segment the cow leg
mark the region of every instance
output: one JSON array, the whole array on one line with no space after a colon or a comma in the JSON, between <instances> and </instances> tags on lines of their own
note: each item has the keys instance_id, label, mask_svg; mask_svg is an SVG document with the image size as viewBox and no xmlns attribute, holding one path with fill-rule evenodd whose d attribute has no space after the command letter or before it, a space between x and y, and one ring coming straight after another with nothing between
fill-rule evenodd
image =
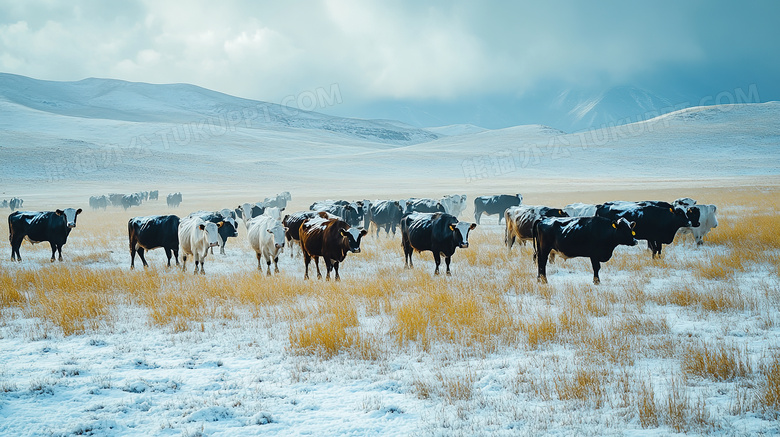
<instances>
[{"instance_id":1,"label":"cow leg","mask_svg":"<svg viewBox=\"0 0 780 437\"><path fill-rule=\"evenodd\" d=\"M311 259L310 255L307 252L303 251L303 254L305 266L305 274L304 279L309 279L308 270Z\"/></svg>"},{"instance_id":2,"label":"cow leg","mask_svg":"<svg viewBox=\"0 0 780 437\"><path fill-rule=\"evenodd\" d=\"M326 265L326 280L329 281L330 279L330 273L333 268L333 265L331 260L327 258L324 258L324 261Z\"/></svg>"},{"instance_id":3,"label":"cow leg","mask_svg":"<svg viewBox=\"0 0 780 437\"><path fill-rule=\"evenodd\" d=\"M335 271L335 281L340 281L339 270L339 263L340 262L336 261L333 263L333 267Z\"/></svg>"},{"instance_id":4,"label":"cow leg","mask_svg":"<svg viewBox=\"0 0 780 437\"><path fill-rule=\"evenodd\" d=\"M451 260L451 256L445 256L446 271L446 275L450 276L451 275L450 266Z\"/></svg>"},{"instance_id":5,"label":"cow leg","mask_svg":"<svg viewBox=\"0 0 780 437\"><path fill-rule=\"evenodd\" d=\"M594 274L593 283L596 285L600 284L599 272L600 268L600 264L599 260L595 258L591 258L591 261L593 269Z\"/></svg>"},{"instance_id":6,"label":"cow leg","mask_svg":"<svg viewBox=\"0 0 780 437\"><path fill-rule=\"evenodd\" d=\"M57 246L58 256L58 260L61 262L63 260L61 250L62 252L62 244L61 244Z\"/></svg>"},{"instance_id":7,"label":"cow leg","mask_svg":"<svg viewBox=\"0 0 780 437\"><path fill-rule=\"evenodd\" d=\"M318 256L314 256L315 268L316 266L317 272L317 279L321 279L322 277L319 267L319 258Z\"/></svg>"},{"instance_id":8,"label":"cow leg","mask_svg":"<svg viewBox=\"0 0 780 437\"><path fill-rule=\"evenodd\" d=\"M221 255L225 255L225 247L227 239L228 238L223 238L225 239L221 239L220 249L220 253Z\"/></svg>"},{"instance_id":9,"label":"cow leg","mask_svg":"<svg viewBox=\"0 0 780 437\"><path fill-rule=\"evenodd\" d=\"M143 248L138 248L137 252L142 262L144 267L147 267L148 265L144 255L145 251ZM169 249L166 249L166 254L168 258L168 266L170 266L170 257L171 257ZM131 263L131 269L133 266L132 261Z\"/></svg>"},{"instance_id":10,"label":"cow leg","mask_svg":"<svg viewBox=\"0 0 780 437\"><path fill-rule=\"evenodd\" d=\"M16 260L21 261L21 257L19 253L19 251L21 244L22 240L20 239L15 240L17 241L11 240L12 254L12 261Z\"/></svg>"},{"instance_id":11,"label":"cow leg","mask_svg":"<svg viewBox=\"0 0 780 437\"><path fill-rule=\"evenodd\" d=\"M178 256L179 252L178 249L172 249L173 255L174 253L174 258L177 266L179 265L179 261Z\"/></svg>"},{"instance_id":12,"label":"cow leg","mask_svg":"<svg viewBox=\"0 0 780 437\"><path fill-rule=\"evenodd\" d=\"M170 248L164 248L164 250L167 260L167 267L170 267L171 265L172 251ZM144 261L144 265L146 268L146 264Z\"/></svg>"},{"instance_id":13,"label":"cow leg","mask_svg":"<svg viewBox=\"0 0 780 437\"><path fill-rule=\"evenodd\" d=\"M410 242L408 241L408 237L404 234L402 237L402 243L404 251L405 261L405 268L413 268L413 263L412 259L413 249Z\"/></svg>"},{"instance_id":14,"label":"cow leg","mask_svg":"<svg viewBox=\"0 0 780 437\"><path fill-rule=\"evenodd\" d=\"M439 275L439 269L441 261L440 253L434 252L433 255L435 263L435 270L434 274L437 275Z\"/></svg>"},{"instance_id":15,"label":"cow leg","mask_svg":"<svg viewBox=\"0 0 780 437\"><path fill-rule=\"evenodd\" d=\"M476 210L475 213L475 221L479 226L480 222L480 217L482 213L478 210Z\"/></svg>"},{"instance_id":16,"label":"cow leg","mask_svg":"<svg viewBox=\"0 0 780 437\"><path fill-rule=\"evenodd\" d=\"M278 256L274 258L274 273L279 273L278 262Z\"/></svg>"},{"instance_id":17,"label":"cow leg","mask_svg":"<svg viewBox=\"0 0 780 437\"><path fill-rule=\"evenodd\" d=\"M188 256L185 252L183 255L182 253L182 271L186 271L186 264Z\"/></svg>"},{"instance_id":18,"label":"cow leg","mask_svg":"<svg viewBox=\"0 0 780 437\"><path fill-rule=\"evenodd\" d=\"M268 258L267 261L267 276L271 276L271 272L270 268L271 262L270 258Z\"/></svg>"},{"instance_id":19,"label":"cow leg","mask_svg":"<svg viewBox=\"0 0 780 437\"><path fill-rule=\"evenodd\" d=\"M131 261L131 269L134 269L134 261L136 253L136 249L131 245L130 247Z\"/></svg>"},{"instance_id":20,"label":"cow leg","mask_svg":"<svg viewBox=\"0 0 780 437\"><path fill-rule=\"evenodd\" d=\"M258 263L258 271L261 271L262 269L262 257L261 253L256 253L256 255Z\"/></svg>"},{"instance_id":21,"label":"cow leg","mask_svg":"<svg viewBox=\"0 0 780 437\"><path fill-rule=\"evenodd\" d=\"M50 243L50 244L52 252L51 258L51 262L53 262L55 261L56 249L57 249L55 243L51 242Z\"/></svg>"},{"instance_id":22,"label":"cow leg","mask_svg":"<svg viewBox=\"0 0 780 437\"><path fill-rule=\"evenodd\" d=\"M546 267L548 259L551 249L542 247L537 254L537 258L538 272L537 281L541 283L545 284L547 283L546 272Z\"/></svg>"}]
</instances>

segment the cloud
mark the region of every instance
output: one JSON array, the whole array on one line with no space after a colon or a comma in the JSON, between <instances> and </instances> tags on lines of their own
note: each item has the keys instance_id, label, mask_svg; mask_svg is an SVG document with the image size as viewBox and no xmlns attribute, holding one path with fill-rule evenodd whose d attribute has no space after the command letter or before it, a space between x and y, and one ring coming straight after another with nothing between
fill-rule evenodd
<instances>
[{"instance_id":1,"label":"cloud","mask_svg":"<svg viewBox=\"0 0 780 437\"><path fill-rule=\"evenodd\" d=\"M73 80L94 76L160 83L187 82L239 96L277 102L290 95L338 83L346 102L362 103L374 100L448 101L488 94L522 96L544 83L560 83L562 87L605 86L630 82L636 77L657 75L671 66L678 70L739 55L744 62L770 53L778 31L724 32L731 16L734 26L760 27L773 14L761 14L761 4L732 16L733 4L713 2L601 2L594 4L575 1L528 2L416 1L383 2L379 1L329 0L293 4L236 0L223 2L162 2L151 0L121 2L84 1L62 2L0 0L0 70L44 79Z\"/></svg>"}]
</instances>

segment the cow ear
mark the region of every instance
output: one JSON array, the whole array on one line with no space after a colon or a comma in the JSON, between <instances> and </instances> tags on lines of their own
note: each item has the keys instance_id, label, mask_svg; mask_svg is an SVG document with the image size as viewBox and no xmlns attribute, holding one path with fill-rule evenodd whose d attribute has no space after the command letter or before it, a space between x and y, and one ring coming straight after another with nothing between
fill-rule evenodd
<instances>
[{"instance_id":1,"label":"cow ear","mask_svg":"<svg viewBox=\"0 0 780 437\"><path fill-rule=\"evenodd\" d=\"M456 225L455 224L451 224L450 223L449 228L451 231L455 231L456 227Z\"/></svg>"},{"instance_id":2,"label":"cow ear","mask_svg":"<svg viewBox=\"0 0 780 437\"><path fill-rule=\"evenodd\" d=\"M328 213L324 211L319 211L321 212L318 212L319 217L326 219L328 218Z\"/></svg>"},{"instance_id":3,"label":"cow ear","mask_svg":"<svg viewBox=\"0 0 780 437\"><path fill-rule=\"evenodd\" d=\"M223 223L225 222L221 221L217 223L217 227L220 228L225 224Z\"/></svg>"},{"instance_id":4,"label":"cow ear","mask_svg":"<svg viewBox=\"0 0 780 437\"><path fill-rule=\"evenodd\" d=\"M470 227L469 226L469 230L472 230L476 228L477 226L477 224L476 223L472 223Z\"/></svg>"},{"instance_id":5,"label":"cow ear","mask_svg":"<svg viewBox=\"0 0 780 437\"><path fill-rule=\"evenodd\" d=\"M360 235L361 237L367 235L368 231L364 229L362 229L360 233Z\"/></svg>"},{"instance_id":6,"label":"cow ear","mask_svg":"<svg viewBox=\"0 0 780 437\"><path fill-rule=\"evenodd\" d=\"M266 230L269 234L273 234L273 231L270 229L266 229Z\"/></svg>"},{"instance_id":7,"label":"cow ear","mask_svg":"<svg viewBox=\"0 0 780 437\"><path fill-rule=\"evenodd\" d=\"M289 231L289 227L284 227L284 231L287 232Z\"/></svg>"},{"instance_id":8,"label":"cow ear","mask_svg":"<svg viewBox=\"0 0 780 437\"><path fill-rule=\"evenodd\" d=\"M199 227L200 230L205 230L205 224L201 224Z\"/></svg>"},{"instance_id":9,"label":"cow ear","mask_svg":"<svg viewBox=\"0 0 780 437\"><path fill-rule=\"evenodd\" d=\"M55 214L59 216L63 214L63 211L59 209L58 208L55 212Z\"/></svg>"},{"instance_id":10,"label":"cow ear","mask_svg":"<svg viewBox=\"0 0 780 437\"><path fill-rule=\"evenodd\" d=\"M80 214L82 211L82 209L80 208L76 211L76 215Z\"/></svg>"},{"instance_id":11,"label":"cow ear","mask_svg":"<svg viewBox=\"0 0 780 437\"><path fill-rule=\"evenodd\" d=\"M340 231L340 235L343 236L347 236L347 234L346 230L342 229Z\"/></svg>"}]
</instances>

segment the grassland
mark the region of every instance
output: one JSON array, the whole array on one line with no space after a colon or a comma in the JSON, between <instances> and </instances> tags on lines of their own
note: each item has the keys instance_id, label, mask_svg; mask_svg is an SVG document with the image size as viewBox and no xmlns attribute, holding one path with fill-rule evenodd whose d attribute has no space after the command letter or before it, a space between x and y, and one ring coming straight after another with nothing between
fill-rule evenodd
<instances>
[{"instance_id":1,"label":"grassland","mask_svg":"<svg viewBox=\"0 0 780 437\"><path fill-rule=\"evenodd\" d=\"M756 427L771 433L780 408L780 214L780 192L745 191L714 191L699 198L700 202L718 204L720 225L706 237L704 247L677 241L656 261L642 248L621 248L602 270L602 285L592 286L590 264L585 260L559 261L548 267L549 285L537 284L529 245L506 250L501 226L486 224L472 232L470 248L454 254L452 277L434 277L430 254L418 255L414 270L404 270L400 238L366 236L361 254L349 255L343 266L341 283L302 279L303 261L283 253L280 274L268 277L256 270L244 233L226 247L229 255L208 257L205 277L164 267L162 250L149 253L151 268L130 271L124 223L134 211L84 212L63 251L64 262L49 263L48 246L22 246L23 263L11 263L4 254L0 263L0 336L30 340L116 333L126 329L128 313L137 318L133 329L181 335L210 333L215 336L226 327L264 330L284 348L276 352L292 363L288 383L312 379L311 363L359 362L366 372L388 372L385 364L402 362L399 391L422 402L436 405L435 412L421 416L420 432L472 435L492 430L512 434L505 425L517 422L528 435L559 429L578 430L580 425L600 434L643 429L690 433L739 432L739 420L750 417L761 422ZM365 409L379 408L383 401L368 397ZM5 384L7 393L22 390L18 385Z\"/></svg>"}]
</instances>

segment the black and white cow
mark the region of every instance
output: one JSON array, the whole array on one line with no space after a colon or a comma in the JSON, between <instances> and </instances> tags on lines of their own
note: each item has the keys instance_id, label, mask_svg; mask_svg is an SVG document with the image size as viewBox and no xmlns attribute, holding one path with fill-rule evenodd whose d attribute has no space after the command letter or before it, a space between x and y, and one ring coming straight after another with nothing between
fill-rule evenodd
<instances>
[{"instance_id":1,"label":"black and white cow","mask_svg":"<svg viewBox=\"0 0 780 437\"><path fill-rule=\"evenodd\" d=\"M689 208L698 210L700 214L699 217L699 221L700 225L697 227L681 227L678 232L681 236L688 234L692 235L697 246L702 245L704 236L712 229L718 227L718 221L716 216L717 208L715 205L707 204L696 204L689 206Z\"/></svg>"},{"instance_id":2,"label":"black and white cow","mask_svg":"<svg viewBox=\"0 0 780 437\"><path fill-rule=\"evenodd\" d=\"M401 222L402 241L405 257L405 267L413 268L412 255L414 251L432 251L435 263L435 274L439 274L439 269L441 261L441 255L445 255L446 275L451 275L450 266L451 258L457 248L468 248L468 235L477 225L473 223L460 222L454 216L444 213L414 213L404 216Z\"/></svg>"},{"instance_id":3,"label":"black and white cow","mask_svg":"<svg viewBox=\"0 0 780 437\"><path fill-rule=\"evenodd\" d=\"M144 267L148 266L144 254L145 250L150 250L161 247L164 249L168 262L170 268L172 253L174 257L177 265L179 265L178 255L179 251L179 244L178 227L181 219L175 215L154 215L156 216L136 217L131 218L128 222L128 231L129 245L131 257L131 269L134 269L134 259L137 252L142 262Z\"/></svg>"},{"instance_id":4,"label":"black and white cow","mask_svg":"<svg viewBox=\"0 0 780 437\"><path fill-rule=\"evenodd\" d=\"M233 238L238 237L238 227L237 223L230 215L226 216L221 212L201 211L190 213L188 217L198 217L207 222L217 223L215 224L224 223L218 228L218 232L220 239L219 244L220 250L220 254L225 255L225 246L228 238ZM213 254L213 247L210 247L211 254Z\"/></svg>"},{"instance_id":5,"label":"black and white cow","mask_svg":"<svg viewBox=\"0 0 780 437\"><path fill-rule=\"evenodd\" d=\"M699 226L699 210L691 208L686 209L674 208L670 203L659 201L652 201L632 202L618 201L616 202L608 202L597 206L596 216L606 218L614 221L623 218L636 224L634 231L637 239L648 241L648 247L652 253L652 257L660 256L663 244L671 244L679 228L684 227L694 227Z\"/></svg>"},{"instance_id":6,"label":"black and white cow","mask_svg":"<svg viewBox=\"0 0 780 437\"><path fill-rule=\"evenodd\" d=\"M395 235L397 226L399 225L404 214L403 209L399 201L393 200L378 200L371 205L370 210L370 220L376 228L376 235L378 236L381 229L386 230L386 235L389 235L390 231Z\"/></svg>"},{"instance_id":7,"label":"black and white cow","mask_svg":"<svg viewBox=\"0 0 780 437\"><path fill-rule=\"evenodd\" d=\"M19 251L22 241L26 240L33 244L45 241L49 242L52 250L51 262L55 261L55 252L59 253L59 261L62 261L62 248L66 243L71 229L76 227L77 216L81 213L82 209L67 208L62 210L40 212L34 211L19 211L11 213L8 218L9 232L9 240L11 244L12 260L22 260Z\"/></svg>"},{"instance_id":8,"label":"black and white cow","mask_svg":"<svg viewBox=\"0 0 780 437\"><path fill-rule=\"evenodd\" d=\"M423 213L434 213L438 212L445 213L447 212L445 207L440 200L428 198L410 198L405 200L405 214L408 214L416 212Z\"/></svg>"},{"instance_id":9,"label":"black and white cow","mask_svg":"<svg viewBox=\"0 0 780 437\"><path fill-rule=\"evenodd\" d=\"M475 220L478 225L480 222L480 218L483 213L487 215L499 215L498 221L500 225L506 209L512 206L519 206L522 202L523 197L520 193L513 195L504 195L482 196L474 198Z\"/></svg>"},{"instance_id":10,"label":"black and white cow","mask_svg":"<svg viewBox=\"0 0 780 437\"><path fill-rule=\"evenodd\" d=\"M533 234L535 252L534 256L538 267L538 282L547 283L546 268L548 258L553 250L561 257L565 258L585 257L590 258L593 270L593 284L600 284L599 271L601 262L607 262L611 257L615 248L619 245L633 246L637 244L633 231L635 224L624 219L612 220L600 217L570 217L568 218L543 218L534 223Z\"/></svg>"}]
</instances>

